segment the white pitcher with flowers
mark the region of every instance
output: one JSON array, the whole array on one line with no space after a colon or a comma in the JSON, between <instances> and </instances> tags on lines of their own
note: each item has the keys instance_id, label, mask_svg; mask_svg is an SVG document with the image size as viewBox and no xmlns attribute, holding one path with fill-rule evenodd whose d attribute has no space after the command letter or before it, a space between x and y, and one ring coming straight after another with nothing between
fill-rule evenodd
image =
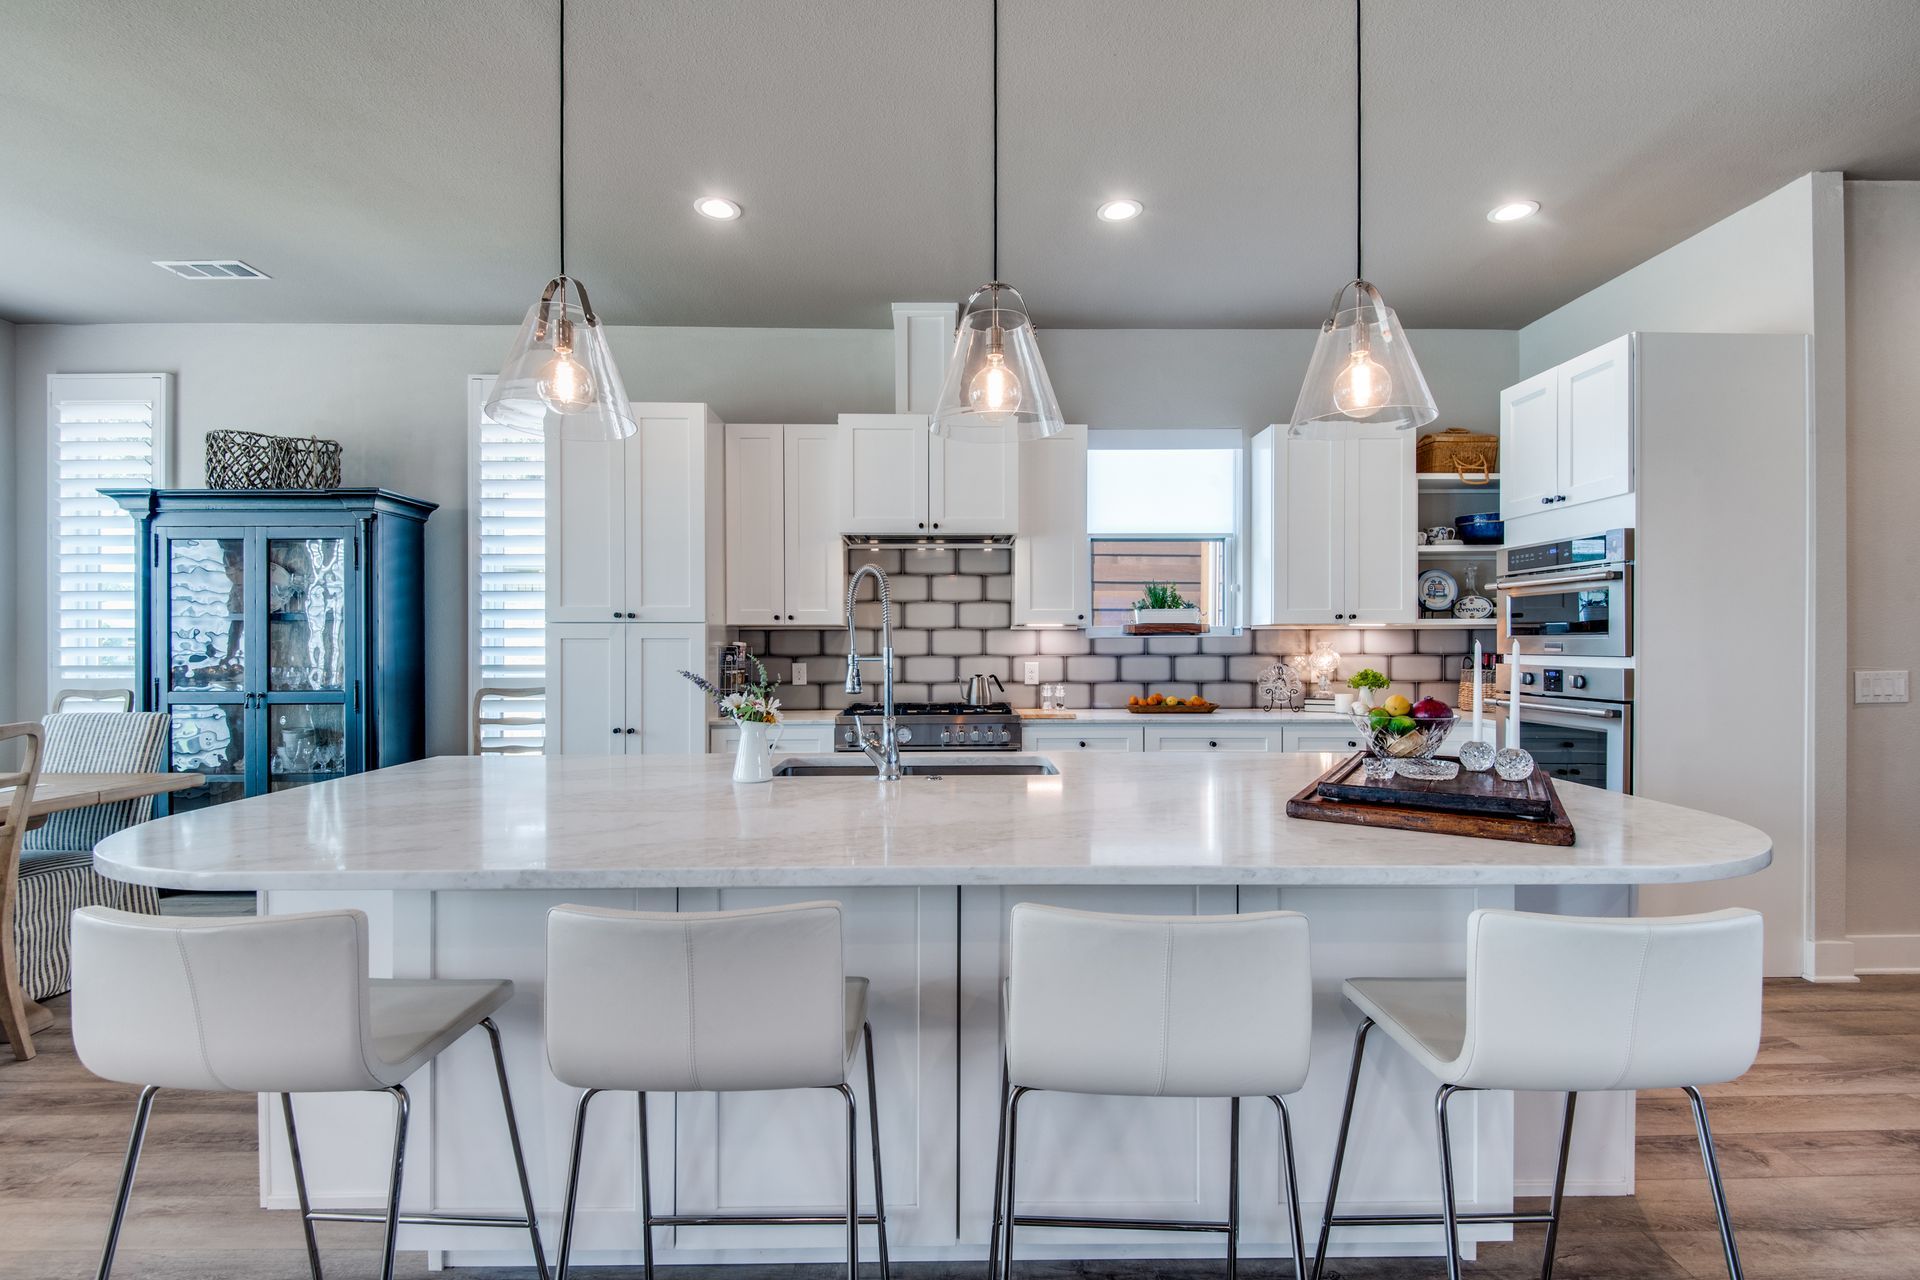
<instances>
[{"instance_id":1,"label":"white pitcher with flowers","mask_svg":"<svg viewBox=\"0 0 1920 1280\"><path fill-rule=\"evenodd\" d=\"M772 680L760 660L749 655L758 678L738 692L726 693L700 675L683 670L679 673L708 695L724 717L735 723L739 733L733 776L734 782L763 783L772 781L771 755L777 743L782 722L779 714L778 683Z\"/></svg>"}]
</instances>

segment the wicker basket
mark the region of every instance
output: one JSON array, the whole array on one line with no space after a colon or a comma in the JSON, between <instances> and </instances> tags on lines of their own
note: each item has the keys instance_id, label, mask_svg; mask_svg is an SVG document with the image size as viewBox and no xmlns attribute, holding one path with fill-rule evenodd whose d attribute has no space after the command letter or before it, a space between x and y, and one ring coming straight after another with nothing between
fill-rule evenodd
<instances>
[{"instance_id":1,"label":"wicker basket","mask_svg":"<svg viewBox=\"0 0 1920 1280\"><path fill-rule=\"evenodd\" d=\"M1454 472L1467 484L1487 484L1498 467L1499 436L1492 434L1476 434L1461 428L1451 428L1419 438L1416 447L1416 470L1425 473Z\"/></svg>"},{"instance_id":2,"label":"wicker basket","mask_svg":"<svg viewBox=\"0 0 1920 1280\"><path fill-rule=\"evenodd\" d=\"M277 487L276 438L263 433L234 430L218 430L207 433L205 446L207 487L219 490L271 489Z\"/></svg>"},{"instance_id":3,"label":"wicker basket","mask_svg":"<svg viewBox=\"0 0 1920 1280\"><path fill-rule=\"evenodd\" d=\"M1457 701L1457 712L1463 716L1471 714L1474 708L1476 695L1475 683L1471 672L1464 670L1459 682ZM1480 685L1484 687L1490 696L1497 696L1497 689L1493 671L1489 669L1481 672Z\"/></svg>"},{"instance_id":4,"label":"wicker basket","mask_svg":"<svg viewBox=\"0 0 1920 1280\"><path fill-rule=\"evenodd\" d=\"M285 438L252 431L225 430L209 432L206 441L206 487L218 490L321 490L340 486L342 447L338 442L313 438Z\"/></svg>"},{"instance_id":5,"label":"wicker basket","mask_svg":"<svg viewBox=\"0 0 1920 1280\"><path fill-rule=\"evenodd\" d=\"M321 490L339 488L342 474L342 447L337 441L310 438L281 438L274 441L276 488L292 490Z\"/></svg>"}]
</instances>

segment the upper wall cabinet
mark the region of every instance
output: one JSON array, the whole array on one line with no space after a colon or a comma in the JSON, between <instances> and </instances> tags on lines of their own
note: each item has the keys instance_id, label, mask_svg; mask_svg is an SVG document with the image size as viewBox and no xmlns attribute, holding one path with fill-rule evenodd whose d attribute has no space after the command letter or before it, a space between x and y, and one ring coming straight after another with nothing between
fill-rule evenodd
<instances>
[{"instance_id":1,"label":"upper wall cabinet","mask_svg":"<svg viewBox=\"0 0 1920 1280\"><path fill-rule=\"evenodd\" d=\"M1260 431L1252 443L1253 503L1249 619L1252 625L1352 622L1408 623L1417 617L1415 532L1417 511L1413 432L1355 426L1341 439L1291 439L1284 424Z\"/></svg>"},{"instance_id":2,"label":"upper wall cabinet","mask_svg":"<svg viewBox=\"0 0 1920 1280\"><path fill-rule=\"evenodd\" d=\"M549 439L547 445L547 622L703 622L719 605L723 586L722 425L705 404L634 403L637 435L619 442Z\"/></svg>"},{"instance_id":3,"label":"upper wall cabinet","mask_svg":"<svg viewBox=\"0 0 1920 1280\"><path fill-rule=\"evenodd\" d=\"M845 555L840 533L845 522L848 432L834 424L729 424L726 428L726 623L741 626L832 626L844 621Z\"/></svg>"},{"instance_id":4,"label":"upper wall cabinet","mask_svg":"<svg viewBox=\"0 0 1920 1280\"><path fill-rule=\"evenodd\" d=\"M1634 338L1627 335L1505 390L1501 397L1502 518L1508 520L1627 494L1633 491Z\"/></svg>"},{"instance_id":5,"label":"upper wall cabinet","mask_svg":"<svg viewBox=\"0 0 1920 1280\"><path fill-rule=\"evenodd\" d=\"M1051 626L1084 628L1089 625L1091 564L1087 524L1087 427L1070 424L1061 435L1020 444L1020 518L1013 550L1013 589L1012 622L1014 626Z\"/></svg>"},{"instance_id":6,"label":"upper wall cabinet","mask_svg":"<svg viewBox=\"0 0 1920 1280\"><path fill-rule=\"evenodd\" d=\"M1011 534L1019 523L1020 446L1015 443L981 443L933 438L925 414L846 414L839 421L847 432L849 453L846 533L889 535Z\"/></svg>"}]
</instances>

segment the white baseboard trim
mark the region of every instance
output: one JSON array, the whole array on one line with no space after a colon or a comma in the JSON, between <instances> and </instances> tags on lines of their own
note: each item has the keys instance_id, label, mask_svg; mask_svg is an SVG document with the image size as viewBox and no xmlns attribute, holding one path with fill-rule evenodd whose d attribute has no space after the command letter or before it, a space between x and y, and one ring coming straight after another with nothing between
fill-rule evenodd
<instances>
[{"instance_id":1,"label":"white baseboard trim","mask_svg":"<svg viewBox=\"0 0 1920 1280\"><path fill-rule=\"evenodd\" d=\"M1575 1179L1569 1178L1564 1192L1570 1196L1630 1196L1635 1194L1632 1179ZM1515 1179L1513 1194L1517 1197L1546 1197L1552 1194L1552 1183L1545 1179Z\"/></svg>"},{"instance_id":2,"label":"white baseboard trim","mask_svg":"<svg viewBox=\"0 0 1920 1280\"><path fill-rule=\"evenodd\" d=\"M1920 973L1920 934L1879 934L1875 935L1853 935L1847 940L1855 952L1855 972L1873 974Z\"/></svg>"},{"instance_id":3,"label":"white baseboard trim","mask_svg":"<svg viewBox=\"0 0 1920 1280\"><path fill-rule=\"evenodd\" d=\"M1822 940L1806 939L1803 944L1803 979L1818 983L1857 982L1856 951L1853 939L1832 939Z\"/></svg>"}]
</instances>

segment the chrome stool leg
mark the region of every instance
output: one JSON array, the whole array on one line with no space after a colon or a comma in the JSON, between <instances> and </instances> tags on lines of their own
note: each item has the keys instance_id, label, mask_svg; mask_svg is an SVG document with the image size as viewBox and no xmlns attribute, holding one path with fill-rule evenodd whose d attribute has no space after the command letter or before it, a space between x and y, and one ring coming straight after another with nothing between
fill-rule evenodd
<instances>
[{"instance_id":1,"label":"chrome stool leg","mask_svg":"<svg viewBox=\"0 0 1920 1280\"><path fill-rule=\"evenodd\" d=\"M650 1195L650 1144L648 1124L648 1095L643 1092L638 1095L638 1137L640 1149L639 1167L641 1190L643 1235L642 1242L644 1280L655 1280L654 1238L652 1234L655 1224Z\"/></svg>"},{"instance_id":2,"label":"chrome stool leg","mask_svg":"<svg viewBox=\"0 0 1920 1280\"><path fill-rule=\"evenodd\" d=\"M1349 1136L1357 1089L1368 1033L1374 1025L1373 1019L1363 1017L1357 1029L1345 1100L1338 1132L1318 1245L1313 1270L1313 1280L1320 1280L1326 1257L1334 1217L1337 1192Z\"/></svg>"},{"instance_id":3,"label":"chrome stool leg","mask_svg":"<svg viewBox=\"0 0 1920 1280\"><path fill-rule=\"evenodd\" d=\"M890 1280L890 1262L882 1167L881 1142L873 1036L870 1022L863 1025L867 1086L869 1126L880 1266L881 1280Z\"/></svg>"},{"instance_id":4,"label":"chrome stool leg","mask_svg":"<svg viewBox=\"0 0 1920 1280\"><path fill-rule=\"evenodd\" d=\"M312 1280L323 1280L321 1261L311 1215L312 1211L304 1176L303 1163L300 1150L291 1095L283 1092L281 1098L283 1116L288 1137L290 1158Z\"/></svg>"},{"instance_id":5,"label":"chrome stool leg","mask_svg":"<svg viewBox=\"0 0 1920 1280\"><path fill-rule=\"evenodd\" d=\"M388 1090L395 1102L395 1123L387 1207L382 1280L393 1280L395 1265L405 1150L410 1110L410 1097L404 1086L396 1085Z\"/></svg>"},{"instance_id":6,"label":"chrome stool leg","mask_svg":"<svg viewBox=\"0 0 1920 1280\"><path fill-rule=\"evenodd\" d=\"M157 1086L146 1086L140 1093L127 1153L98 1273L99 1280L107 1280L110 1274L143 1145Z\"/></svg>"},{"instance_id":7,"label":"chrome stool leg","mask_svg":"<svg viewBox=\"0 0 1920 1280\"><path fill-rule=\"evenodd\" d=\"M1303 1233L1293 1143L1290 1113L1283 1099L1277 1095L1270 1095L1269 1099L1277 1108L1281 1132L1281 1160L1287 1207L1289 1235L1295 1280L1306 1280Z\"/></svg>"},{"instance_id":8,"label":"chrome stool leg","mask_svg":"<svg viewBox=\"0 0 1920 1280\"><path fill-rule=\"evenodd\" d=\"M1442 1222L1449 1280L1460 1280L1460 1265L1457 1209L1452 1166L1448 1104L1452 1097L1461 1090L1459 1086L1442 1085L1437 1092L1435 1101L1442 1183Z\"/></svg>"},{"instance_id":9,"label":"chrome stool leg","mask_svg":"<svg viewBox=\"0 0 1920 1280\"><path fill-rule=\"evenodd\" d=\"M858 1280L859 1256L859 1229L857 1135L858 1130L856 1101L851 1089L845 1083L835 1087L843 1096L846 1105L847 1243L848 1252L847 1265L848 1280Z\"/></svg>"},{"instance_id":10,"label":"chrome stool leg","mask_svg":"<svg viewBox=\"0 0 1920 1280\"><path fill-rule=\"evenodd\" d=\"M1689 1098L1704 1166L1710 1184L1730 1280L1743 1280L1744 1274L1739 1258L1723 1184L1702 1096L1696 1087L1687 1086L1683 1089Z\"/></svg>"},{"instance_id":11,"label":"chrome stool leg","mask_svg":"<svg viewBox=\"0 0 1920 1280\"><path fill-rule=\"evenodd\" d=\"M536 1267L540 1280L549 1280L549 1273L539 1232L538 1220L528 1176L514 1108L509 1089L499 1029L491 1017L486 1017L480 1023L488 1034L513 1157L526 1216ZM314 1280L320 1280L316 1267Z\"/></svg>"},{"instance_id":12,"label":"chrome stool leg","mask_svg":"<svg viewBox=\"0 0 1920 1280\"><path fill-rule=\"evenodd\" d=\"M1008 1070L1003 1056L1003 1063L996 1109L998 1114L998 1133L996 1147L994 1192L987 1272L987 1280L996 1280L1000 1270L1001 1235L1003 1222L1007 1144L1007 1122L1009 1086Z\"/></svg>"},{"instance_id":13,"label":"chrome stool leg","mask_svg":"<svg viewBox=\"0 0 1920 1280\"><path fill-rule=\"evenodd\" d=\"M1240 1127L1240 1098L1230 1098L1229 1170L1227 1216L1227 1238L1226 1271L1228 1280L1237 1280L1239 1221Z\"/></svg>"},{"instance_id":14,"label":"chrome stool leg","mask_svg":"<svg viewBox=\"0 0 1920 1280\"><path fill-rule=\"evenodd\" d=\"M557 1261L557 1280L567 1280L575 1221L588 1104L597 1094L598 1090L588 1089L581 1096L577 1105L569 1162L569 1170L563 1207L562 1232ZM644 1162L645 1143L642 1137L641 1144L642 1158ZM647 1232L644 1222L645 1209L643 1199L643 1232ZM643 1171L642 1177L643 1197L645 1184Z\"/></svg>"},{"instance_id":15,"label":"chrome stool leg","mask_svg":"<svg viewBox=\"0 0 1920 1280\"><path fill-rule=\"evenodd\" d=\"M1562 1133L1550 1209L1550 1220L1547 1226L1541 1280L1551 1280L1555 1261L1555 1250L1564 1197L1564 1190L1578 1093L1569 1091L1566 1097Z\"/></svg>"},{"instance_id":16,"label":"chrome stool leg","mask_svg":"<svg viewBox=\"0 0 1920 1280\"><path fill-rule=\"evenodd\" d=\"M1006 1211L1004 1226L1002 1262L1002 1278L1011 1280L1015 1226L1017 1218L1016 1174L1017 1168L1017 1114L1019 1103L1029 1090L1023 1086L1011 1090L1005 1104L1006 1130Z\"/></svg>"}]
</instances>

